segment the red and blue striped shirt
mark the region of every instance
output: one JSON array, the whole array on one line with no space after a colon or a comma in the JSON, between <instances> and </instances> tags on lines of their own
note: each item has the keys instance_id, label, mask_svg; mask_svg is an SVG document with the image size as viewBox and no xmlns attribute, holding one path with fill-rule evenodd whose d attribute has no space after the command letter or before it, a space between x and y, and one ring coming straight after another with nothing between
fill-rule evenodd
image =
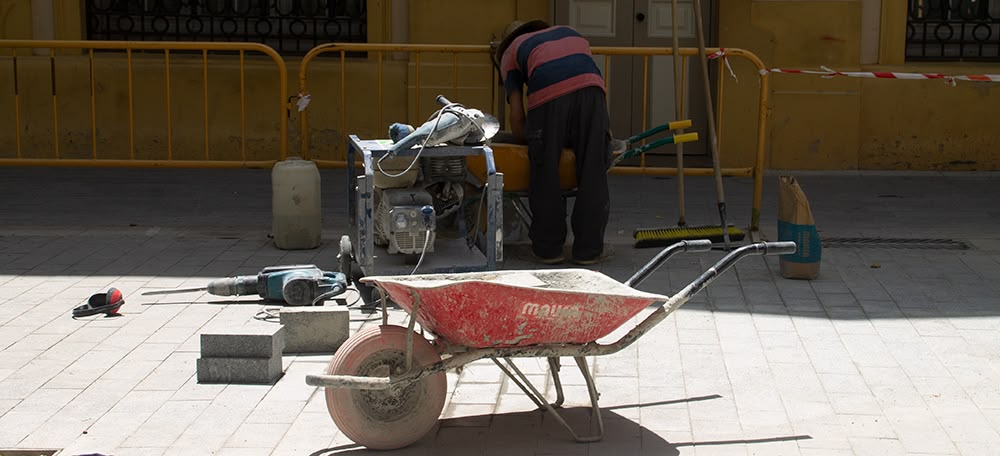
<instances>
[{"instance_id":1,"label":"red and blue striped shirt","mask_svg":"<svg viewBox=\"0 0 1000 456\"><path fill-rule=\"evenodd\" d=\"M501 66L507 96L527 85L527 109L530 110L556 98L586 87L596 86L606 91L603 78L591 55L589 42L575 30L566 26L555 26L520 36L513 41L502 57Z\"/></svg>"}]
</instances>

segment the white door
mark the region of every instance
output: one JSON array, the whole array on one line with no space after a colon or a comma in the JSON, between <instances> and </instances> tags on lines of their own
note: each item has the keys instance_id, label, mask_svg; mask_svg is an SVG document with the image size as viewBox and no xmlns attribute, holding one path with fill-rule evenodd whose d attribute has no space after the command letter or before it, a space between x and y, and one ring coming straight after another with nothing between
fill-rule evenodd
<instances>
[{"instance_id":1,"label":"white door","mask_svg":"<svg viewBox=\"0 0 1000 456\"><path fill-rule=\"evenodd\" d=\"M623 139L669 121L676 120L673 56L649 57L645 96L643 73L644 61L642 57L613 57L607 69L604 56L596 56L595 60L608 81L611 124L614 137ZM672 47L672 0L567 0L554 2L555 22L571 26L587 37L593 46ZM684 96L686 117L695 123L690 131L698 131L702 139L695 143L685 144L685 154L705 154L708 149L704 84L697 56L687 59L687 79ZM678 0L678 35L681 47L697 47L694 0ZM701 0L705 22L706 41L710 47L714 41L713 12L711 0ZM652 153L673 155L673 148L661 148ZM714 81L714 71L709 65ZM643 110L644 105L646 110L644 121Z\"/></svg>"}]
</instances>

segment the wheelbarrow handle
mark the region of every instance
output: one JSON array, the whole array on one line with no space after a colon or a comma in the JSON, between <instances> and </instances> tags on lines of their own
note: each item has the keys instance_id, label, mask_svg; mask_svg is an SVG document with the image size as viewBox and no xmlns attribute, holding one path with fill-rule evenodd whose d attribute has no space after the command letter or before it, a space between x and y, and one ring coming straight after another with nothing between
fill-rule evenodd
<instances>
[{"instance_id":1,"label":"wheelbarrow handle","mask_svg":"<svg viewBox=\"0 0 1000 456\"><path fill-rule=\"evenodd\" d=\"M711 250L712 246L712 241L705 239L700 240L687 240L678 242L667 247L660 251L656 256L643 266L626 281L625 285L631 287L635 287L647 278L653 272L657 269L667 260L678 253L685 252L703 252Z\"/></svg>"},{"instance_id":2,"label":"wheelbarrow handle","mask_svg":"<svg viewBox=\"0 0 1000 456\"><path fill-rule=\"evenodd\" d=\"M795 253L797 249L795 241L781 241L779 242L762 242L751 244L735 249L701 274L701 275L683 289L671 297L665 305L668 313L682 305L703 289L717 277L732 267L738 261L747 256L755 255L760 256L783 255Z\"/></svg>"}]
</instances>

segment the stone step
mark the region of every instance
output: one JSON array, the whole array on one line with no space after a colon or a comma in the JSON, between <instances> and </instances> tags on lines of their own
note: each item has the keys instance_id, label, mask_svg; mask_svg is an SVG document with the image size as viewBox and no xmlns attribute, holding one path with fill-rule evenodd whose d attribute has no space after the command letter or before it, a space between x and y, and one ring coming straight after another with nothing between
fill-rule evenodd
<instances>
[{"instance_id":1,"label":"stone step","mask_svg":"<svg viewBox=\"0 0 1000 456\"><path fill-rule=\"evenodd\" d=\"M275 358L280 359L285 347L285 330L281 325L275 324L257 325L227 329L223 331L210 333L204 333L200 334L201 356L205 358L260 358L264 359Z\"/></svg>"},{"instance_id":2,"label":"stone step","mask_svg":"<svg viewBox=\"0 0 1000 456\"><path fill-rule=\"evenodd\" d=\"M197 383L263 384L274 384L283 374L281 356L266 358L222 358L202 357L197 360Z\"/></svg>"},{"instance_id":3,"label":"stone step","mask_svg":"<svg viewBox=\"0 0 1000 456\"><path fill-rule=\"evenodd\" d=\"M348 308L339 306L322 306L318 307L284 307L279 311L280 324L285 330L284 334L285 344L284 353L334 353L349 336L349 323L350 317Z\"/></svg>"}]
</instances>

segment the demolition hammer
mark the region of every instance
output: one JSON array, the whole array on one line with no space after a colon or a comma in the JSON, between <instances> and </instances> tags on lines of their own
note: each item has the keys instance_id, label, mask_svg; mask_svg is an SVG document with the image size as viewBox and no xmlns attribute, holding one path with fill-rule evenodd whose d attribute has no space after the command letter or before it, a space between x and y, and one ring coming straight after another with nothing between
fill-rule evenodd
<instances>
[{"instance_id":1,"label":"demolition hammer","mask_svg":"<svg viewBox=\"0 0 1000 456\"><path fill-rule=\"evenodd\" d=\"M286 265L265 267L259 274L230 277L213 280L204 287L150 291L141 295L160 295L204 291L216 296L243 296L256 294L267 301L280 301L289 306L307 306L321 304L324 300L338 295L344 292L347 286L346 276L339 272L324 271L313 265Z\"/></svg>"}]
</instances>

